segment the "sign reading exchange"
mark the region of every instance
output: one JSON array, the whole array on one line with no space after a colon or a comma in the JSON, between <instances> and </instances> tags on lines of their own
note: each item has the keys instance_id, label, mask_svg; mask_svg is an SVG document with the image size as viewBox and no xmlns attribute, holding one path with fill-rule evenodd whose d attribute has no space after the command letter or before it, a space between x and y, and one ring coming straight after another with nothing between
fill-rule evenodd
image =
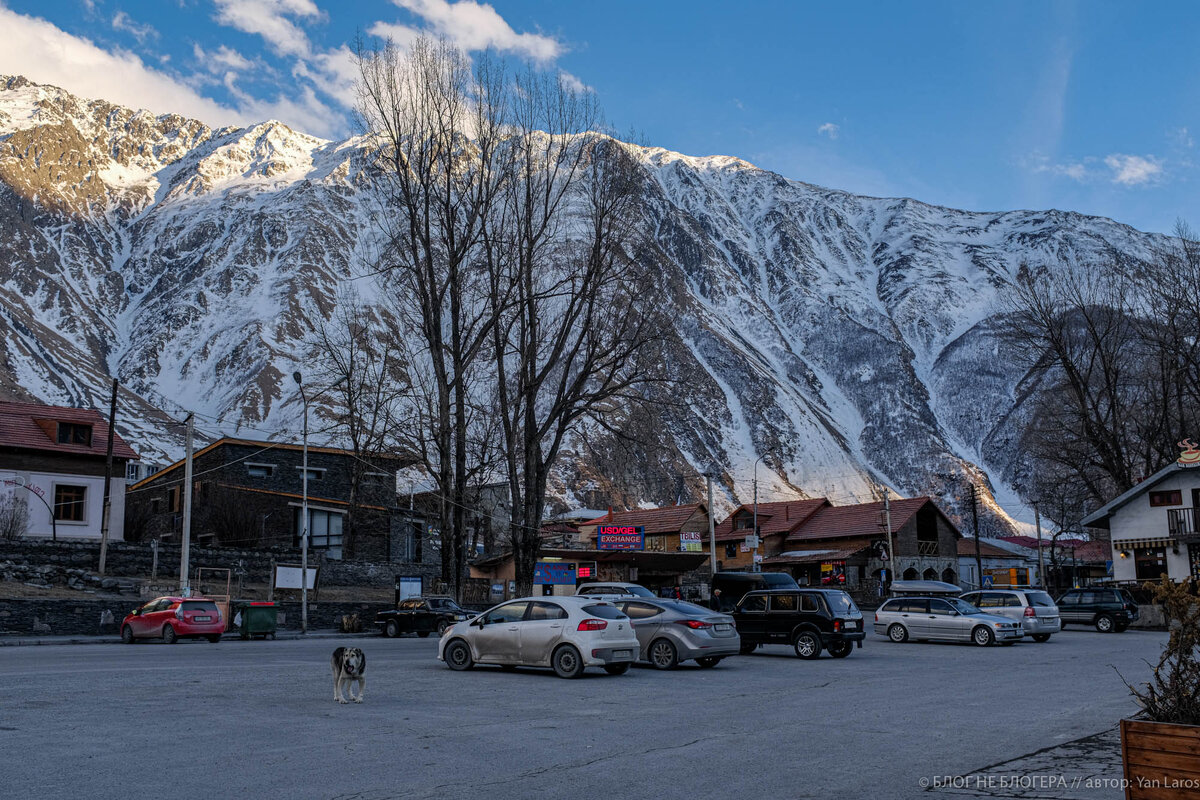
<instances>
[{"instance_id":1,"label":"sign reading exchange","mask_svg":"<svg viewBox=\"0 0 1200 800\"><path fill-rule=\"evenodd\" d=\"M644 526L637 526L599 525L597 531L598 550L644 550Z\"/></svg>"}]
</instances>

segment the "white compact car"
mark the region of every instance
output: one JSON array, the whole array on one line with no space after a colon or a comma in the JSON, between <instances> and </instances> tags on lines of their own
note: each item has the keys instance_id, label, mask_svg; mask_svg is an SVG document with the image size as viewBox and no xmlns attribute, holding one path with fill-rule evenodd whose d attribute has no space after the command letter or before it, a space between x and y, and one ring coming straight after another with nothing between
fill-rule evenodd
<instances>
[{"instance_id":1,"label":"white compact car","mask_svg":"<svg viewBox=\"0 0 1200 800\"><path fill-rule=\"evenodd\" d=\"M468 621L461 621L446 629L439 642L438 658L455 670L466 670L477 664L494 664L510 670L518 666L551 667L562 678L576 678L589 666L599 666L612 675L624 674L638 657L640 645L629 618L611 603L593 598L575 597L530 597L514 599L496 606Z\"/></svg>"}]
</instances>

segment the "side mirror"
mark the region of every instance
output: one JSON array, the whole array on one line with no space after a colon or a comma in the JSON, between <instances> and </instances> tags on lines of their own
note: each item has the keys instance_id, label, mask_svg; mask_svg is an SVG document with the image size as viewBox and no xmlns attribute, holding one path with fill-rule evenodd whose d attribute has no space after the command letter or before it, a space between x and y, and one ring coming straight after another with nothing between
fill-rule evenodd
<instances>
[{"instance_id":1,"label":"side mirror","mask_svg":"<svg viewBox=\"0 0 1200 800\"><path fill-rule=\"evenodd\" d=\"M472 620L470 624L483 628L485 626L486 622L483 615Z\"/></svg>"},{"instance_id":2,"label":"side mirror","mask_svg":"<svg viewBox=\"0 0 1200 800\"><path fill-rule=\"evenodd\" d=\"M955 610L951 610L950 612L950 616L959 616L959 612Z\"/></svg>"},{"instance_id":3,"label":"side mirror","mask_svg":"<svg viewBox=\"0 0 1200 800\"><path fill-rule=\"evenodd\" d=\"M134 609L129 612L129 614L135 616L140 615L140 609Z\"/></svg>"}]
</instances>

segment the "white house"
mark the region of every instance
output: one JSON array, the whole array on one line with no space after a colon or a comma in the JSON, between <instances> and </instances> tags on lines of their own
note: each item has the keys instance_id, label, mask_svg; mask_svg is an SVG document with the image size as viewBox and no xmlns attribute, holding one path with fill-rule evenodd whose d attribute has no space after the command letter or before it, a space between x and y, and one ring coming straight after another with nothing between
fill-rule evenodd
<instances>
[{"instance_id":1,"label":"white house","mask_svg":"<svg viewBox=\"0 0 1200 800\"><path fill-rule=\"evenodd\" d=\"M108 429L108 421L96 410L0 402L0 496L9 507L13 500L28 511L24 536L65 540L96 539L101 538ZM138 456L126 442L114 434L109 533L110 540L123 540L124 500L127 463Z\"/></svg>"},{"instance_id":2,"label":"white house","mask_svg":"<svg viewBox=\"0 0 1200 800\"><path fill-rule=\"evenodd\" d=\"M1172 580L1179 581L1191 576L1200 580L1200 450L1188 448L1180 459L1111 501L1082 520L1085 526L1110 530L1114 578L1118 582L1135 582L1158 579L1165 572Z\"/></svg>"}]
</instances>

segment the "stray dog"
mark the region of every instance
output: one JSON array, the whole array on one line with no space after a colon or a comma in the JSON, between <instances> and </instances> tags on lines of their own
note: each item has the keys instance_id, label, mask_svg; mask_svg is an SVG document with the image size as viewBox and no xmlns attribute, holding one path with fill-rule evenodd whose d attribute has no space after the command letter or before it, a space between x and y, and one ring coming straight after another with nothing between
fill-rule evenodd
<instances>
[{"instance_id":1,"label":"stray dog","mask_svg":"<svg viewBox=\"0 0 1200 800\"><path fill-rule=\"evenodd\" d=\"M333 651L331 662L334 684L334 700L343 704L349 702L343 694L343 687L355 703L362 703L365 690L365 654L360 648L339 647ZM353 684L356 680L359 694L355 695Z\"/></svg>"}]
</instances>

